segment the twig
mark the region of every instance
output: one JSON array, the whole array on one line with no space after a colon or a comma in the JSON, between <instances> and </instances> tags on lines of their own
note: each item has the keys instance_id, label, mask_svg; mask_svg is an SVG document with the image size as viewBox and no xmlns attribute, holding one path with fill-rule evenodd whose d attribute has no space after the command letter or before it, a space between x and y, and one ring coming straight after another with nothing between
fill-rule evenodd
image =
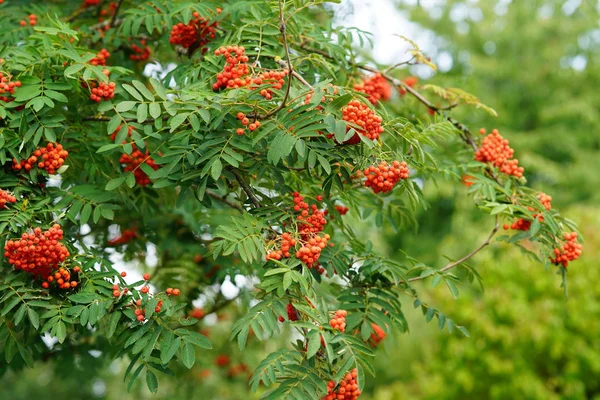
<instances>
[{"instance_id":1,"label":"twig","mask_svg":"<svg viewBox=\"0 0 600 400\"><path fill-rule=\"evenodd\" d=\"M463 263L475 255L484 248L489 245L492 239L498 231L500 225L497 219L494 228L489 236L486 241L477 248L471 252L460 259L449 264L437 271L439 273L447 271ZM424 277L416 277L408 279L408 282L416 281L424 279L429 276Z\"/></svg>"},{"instance_id":2,"label":"twig","mask_svg":"<svg viewBox=\"0 0 600 400\"><path fill-rule=\"evenodd\" d=\"M284 68L288 68L291 72L291 76L292 75L299 81L306 86L313 90L314 90L313 86L296 71L291 68L291 64L289 64L285 61L284 60L280 60L279 59L278 64Z\"/></svg>"},{"instance_id":3,"label":"twig","mask_svg":"<svg viewBox=\"0 0 600 400\"><path fill-rule=\"evenodd\" d=\"M227 199L227 195L220 195L210 190L206 190L206 194L210 197L219 201L227 205L232 208L236 209L242 212L244 211L243 207L240 205L231 201L231 200Z\"/></svg>"},{"instance_id":4,"label":"twig","mask_svg":"<svg viewBox=\"0 0 600 400\"><path fill-rule=\"evenodd\" d=\"M123 2L123 0L118 0L117 4L114 10L114 12L110 20L109 25L111 28L115 26L115 25L120 8Z\"/></svg>"},{"instance_id":5,"label":"twig","mask_svg":"<svg viewBox=\"0 0 600 400\"><path fill-rule=\"evenodd\" d=\"M252 189L244 180L239 171L235 168L228 169L231 171L240 186L244 191L256 209L262 207L258 198L257 198Z\"/></svg>"},{"instance_id":6,"label":"twig","mask_svg":"<svg viewBox=\"0 0 600 400\"><path fill-rule=\"evenodd\" d=\"M81 119L84 121L101 122L105 122L110 121L111 118L106 116L87 116ZM123 121L128 123L131 122L137 122L137 118L123 118ZM157 119L151 118L146 120L142 123L152 123ZM162 117L163 120L167 120L171 117L167 115Z\"/></svg>"},{"instance_id":7,"label":"twig","mask_svg":"<svg viewBox=\"0 0 600 400\"><path fill-rule=\"evenodd\" d=\"M74 11L72 14L65 18L65 22L70 22L77 18L80 15L84 13L93 7L95 6L89 6L87 7L81 7Z\"/></svg>"},{"instance_id":8,"label":"twig","mask_svg":"<svg viewBox=\"0 0 600 400\"><path fill-rule=\"evenodd\" d=\"M283 1L279 0L279 11L280 27L279 29L282 35L284 49L287 62L288 73L289 75L285 93L283 98L279 106L265 114L256 113L248 114L248 118L261 119L266 119L274 115L283 109L286 105L290 92L292 79L292 75L298 78L299 74L294 74L294 70L291 61L287 39L286 26L284 18Z\"/></svg>"}]
</instances>

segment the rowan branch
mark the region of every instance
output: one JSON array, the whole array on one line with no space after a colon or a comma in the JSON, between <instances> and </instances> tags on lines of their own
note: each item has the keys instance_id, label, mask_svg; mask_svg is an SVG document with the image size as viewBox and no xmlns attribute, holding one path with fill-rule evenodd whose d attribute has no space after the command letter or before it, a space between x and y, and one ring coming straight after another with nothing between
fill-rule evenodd
<instances>
[{"instance_id":1,"label":"rowan branch","mask_svg":"<svg viewBox=\"0 0 600 400\"><path fill-rule=\"evenodd\" d=\"M124 0L118 0L118 1L113 14L110 20L109 25L111 28L114 27L117 20L117 16L119 12L121 6Z\"/></svg>"},{"instance_id":2,"label":"rowan branch","mask_svg":"<svg viewBox=\"0 0 600 400\"><path fill-rule=\"evenodd\" d=\"M280 25L279 29L282 35L283 44L285 55L287 61L288 79L284 96L279 106L265 114L255 113L248 114L248 118L252 118L261 120L266 119L274 115L280 111L285 107L290 94L292 79L292 75L298 77L298 74L294 75L294 70L291 61L288 43L287 40L287 30L284 18L283 0L278 0L279 8L279 13Z\"/></svg>"},{"instance_id":3,"label":"rowan branch","mask_svg":"<svg viewBox=\"0 0 600 400\"><path fill-rule=\"evenodd\" d=\"M227 195L220 195L210 190L206 190L206 192L205 192L208 196L225 204L232 208L233 208L242 212L244 211L243 207L240 205L231 201L231 200L227 199Z\"/></svg>"},{"instance_id":4,"label":"rowan branch","mask_svg":"<svg viewBox=\"0 0 600 400\"><path fill-rule=\"evenodd\" d=\"M438 273L445 272L463 263L475 255L484 248L490 244L492 239L498 231L500 224L497 218L495 225L487 240L474 250L460 259L450 263L437 271ZM416 277L408 279L408 282L412 282L424 279L429 276L423 277Z\"/></svg>"},{"instance_id":5,"label":"rowan branch","mask_svg":"<svg viewBox=\"0 0 600 400\"><path fill-rule=\"evenodd\" d=\"M231 171L239 185L244 191L256 209L262 207L258 198L257 198L252 189L244 180L239 171L235 168L228 169Z\"/></svg>"}]
</instances>

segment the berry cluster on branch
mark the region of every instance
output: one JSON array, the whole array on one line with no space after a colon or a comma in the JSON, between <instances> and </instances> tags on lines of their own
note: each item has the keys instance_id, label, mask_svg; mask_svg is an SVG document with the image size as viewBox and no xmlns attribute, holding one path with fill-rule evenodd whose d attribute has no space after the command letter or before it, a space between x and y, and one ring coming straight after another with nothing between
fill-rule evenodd
<instances>
[{"instance_id":1,"label":"berry cluster on branch","mask_svg":"<svg viewBox=\"0 0 600 400\"><path fill-rule=\"evenodd\" d=\"M279 90L283 88L284 82L284 78L289 74L289 70L268 70L254 76L250 73L250 69L248 64L249 58L245 54L245 48L241 46L224 46L215 50L214 54L218 56L225 56L226 62L223 71L217 74L217 80L213 85L213 90L248 87L251 91L262 85L269 85L269 87L261 89L259 93L267 100L271 100L273 95L273 90Z\"/></svg>"},{"instance_id":2,"label":"berry cluster on branch","mask_svg":"<svg viewBox=\"0 0 600 400\"><path fill-rule=\"evenodd\" d=\"M131 45L131 49L133 53L129 55L129 58L134 61L144 61L149 59L151 52L149 48L146 44L146 40L142 39L139 46L135 43Z\"/></svg>"},{"instance_id":3,"label":"berry cluster on branch","mask_svg":"<svg viewBox=\"0 0 600 400\"><path fill-rule=\"evenodd\" d=\"M197 12L192 13L193 18L187 24L179 23L173 26L170 35L169 42L174 45L178 45L186 49L193 48L200 48L203 55L207 50L206 45L216 37L218 22L211 22L203 17ZM221 14L221 8L216 8L217 14Z\"/></svg>"},{"instance_id":4,"label":"berry cluster on branch","mask_svg":"<svg viewBox=\"0 0 600 400\"><path fill-rule=\"evenodd\" d=\"M18 88L22 85L20 81L11 81L11 77L0 72L0 101L10 102L14 99L11 97L14 93L16 88Z\"/></svg>"},{"instance_id":5,"label":"berry cluster on branch","mask_svg":"<svg viewBox=\"0 0 600 400\"><path fill-rule=\"evenodd\" d=\"M554 249L554 257L550 257L551 262L556 265L561 265L566 268L568 266L569 262L578 259L582 252L582 245L576 242L578 236L576 232L572 232L570 233L565 233L563 237L566 242L560 247Z\"/></svg>"},{"instance_id":6,"label":"berry cluster on branch","mask_svg":"<svg viewBox=\"0 0 600 400\"><path fill-rule=\"evenodd\" d=\"M363 81L354 85L354 90L360 92L364 93L368 96L368 100L375 106L381 99L385 101L390 99L392 95L392 87L389 83L386 78L379 73L378 73L366 78L364 78Z\"/></svg>"},{"instance_id":7,"label":"berry cluster on branch","mask_svg":"<svg viewBox=\"0 0 600 400\"><path fill-rule=\"evenodd\" d=\"M11 239L6 242L4 255L10 264L12 264L15 270L22 270L37 277L45 279L51 274L53 269L57 269L60 263L64 262L69 255L69 250L59 241L63 240L63 232L59 224L55 224L46 231L44 231L40 228L36 228L29 233L23 233L20 239Z\"/></svg>"},{"instance_id":8,"label":"berry cluster on branch","mask_svg":"<svg viewBox=\"0 0 600 400\"><path fill-rule=\"evenodd\" d=\"M0 210L7 208L6 205L8 203L16 203L16 197L12 195L8 192L4 190L0 189Z\"/></svg>"},{"instance_id":9,"label":"berry cluster on branch","mask_svg":"<svg viewBox=\"0 0 600 400\"><path fill-rule=\"evenodd\" d=\"M359 397L361 393L358 387L357 378L358 374L357 369L353 369L352 371L347 373L337 387L335 381L330 381L327 386L328 388L328 394L321 400L355 400Z\"/></svg>"},{"instance_id":10,"label":"berry cluster on branch","mask_svg":"<svg viewBox=\"0 0 600 400\"><path fill-rule=\"evenodd\" d=\"M329 321L330 326L335 330L337 330L343 333L345 332L347 311L345 310L337 310L334 314L333 318Z\"/></svg>"},{"instance_id":11,"label":"berry cluster on branch","mask_svg":"<svg viewBox=\"0 0 600 400\"><path fill-rule=\"evenodd\" d=\"M360 139L359 134L371 140L377 140L384 131L382 124L382 118L373 110L363 103L357 100L352 100L342 110L342 120L351 123L357 132L353 137L343 143L351 145L359 143Z\"/></svg>"},{"instance_id":12,"label":"berry cluster on branch","mask_svg":"<svg viewBox=\"0 0 600 400\"><path fill-rule=\"evenodd\" d=\"M518 178L522 177L524 172L524 168L518 166L518 159L512 159L514 151L509 145L509 141L505 139L500 135L498 130L494 129L491 133L484 138L480 147L475 154L475 159L480 162L489 163L499 168L501 172L508 175L512 175ZM481 128L480 132L482 135L486 133L485 129Z\"/></svg>"},{"instance_id":13,"label":"berry cluster on branch","mask_svg":"<svg viewBox=\"0 0 600 400\"><path fill-rule=\"evenodd\" d=\"M20 164L16 159L13 159L13 169L18 171L22 169L29 171L36 166L45 170L49 174L55 174L60 167L64 164L65 160L68 155L68 151L64 150L62 145L58 144L56 146L52 143L48 143L47 146L35 150L33 154L25 160L21 160Z\"/></svg>"},{"instance_id":14,"label":"berry cluster on branch","mask_svg":"<svg viewBox=\"0 0 600 400\"><path fill-rule=\"evenodd\" d=\"M365 186L371 187L376 194L381 192L385 193L391 191L398 181L402 179L408 179L409 175L409 170L406 162L394 161L390 166L386 161L382 161L378 166L371 166L364 170L364 176L366 177Z\"/></svg>"}]
</instances>

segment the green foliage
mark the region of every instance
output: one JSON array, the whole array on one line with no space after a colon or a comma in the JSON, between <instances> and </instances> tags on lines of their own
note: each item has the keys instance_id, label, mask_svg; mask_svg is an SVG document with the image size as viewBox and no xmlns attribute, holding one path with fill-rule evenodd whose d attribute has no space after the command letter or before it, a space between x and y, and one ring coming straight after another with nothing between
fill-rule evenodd
<instances>
[{"instance_id":1,"label":"green foliage","mask_svg":"<svg viewBox=\"0 0 600 400\"><path fill-rule=\"evenodd\" d=\"M432 118L382 103L373 105L352 87L372 69L358 62L356 43L365 44L369 35L353 28L331 28L326 3L306 0L201 2L155 0L139 4L123 0L103 14L103 4L88 7L57 1L34 7L40 19L36 26L0 32L0 71L12 80L21 82L11 99L0 104L0 187L13 193L18 201L0 210L0 234L5 241L60 222L70 256L61 266L81 269L72 288L41 290L40 282L3 259L0 272L0 349L7 363L0 372L32 366L49 352L74 364L78 351L102 350L106 359L129 359L124 375L127 390L133 390L141 373L150 392L157 392L159 374L182 374L210 357L214 345L198 327L206 312L192 309L191 302L199 300L210 315L235 306L235 317L228 335L241 351L261 340L270 351L253 372L249 386L264 399L323 398L329 380L336 382L356 367L361 390L375 373L371 340L376 325L386 333L409 331L402 303L406 299L422 310L426 323L436 318L438 328L469 337L468 329L422 299L413 282L430 279L433 287L443 281L452 297L459 297L458 283L482 278L466 261L488 245L501 223L520 218L534 221L529 231L500 236L496 240L516 244L545 265L565 232L577 229L555 209L543 212L543 224L534 216L543 209L536 191L525 186L526 180L502 174L496 167L472 160L478 143L469 130L441 110ZM469 192L476 207L496 223L487 241L462 255L439 267L419 260L412 251L397 250L397 257L388 257L375 241L360 237L373 220L379 229L390 227L404 235L429 206L419 184L446 180L456 185L465 173L475 180ZM381 162L405 161L410 168L410 179L400 181L392 192L375 195L356 173ZM230 89L218 90L214 80L225 65L216 48L243 44L253 76L252 84L244 86L230 78ZM384 134L374 141L363 135L361 121L344 118L345 107L354 99L369 105L366 113L381 117ZM29 157L48 142L61 144L70 153L53 179ZM199 24L200 15L206 23L201 35L218 25L204 43L166 45L173 24ZM131 283L114 268L115 254L153 274L151 294L146 279ZM453 106L470 105L496 113L464 90L429 86ZM150 47L162 72L151 77L135 57L134 41ZM0 4L0 24L17 27L29 4ZM313 216L328 222L313 222L290 197L295 190L304 195ZM348 310L345 332L333 329L329 321L334 310ZM404 72L392 67L383 77L396 90L409 89L399 79ZM286 72L280 87L255 76L268 71ZM225 296L224 286L243 277L235 296ZM303 264L296 252L309 247L315 260ZM433 67L414 42L413 59ZM348 219L334 207L341 202L352 208ZM288 232L295 242L284 251L281 234ZM12 160L33 163L32 168L12 169ZM435 111L435 107L411 88L410 94ZM154 248L157 260L152 267L146 254ZM107 61L98 54L103 47L112 53ZM290 256L274 257L270 253L279 248ZM46 332L58 342L50 345L42 337ZM104 91L104 85L115 88L113 96ZM281 347L268 345L283 336ZM565 284L567 270L557 267ZM108 234L119 226L120 237ZM243 130L244 117L253 123ZM289 344L290 330L298 340Z\"/></svg>"}]
</instances>

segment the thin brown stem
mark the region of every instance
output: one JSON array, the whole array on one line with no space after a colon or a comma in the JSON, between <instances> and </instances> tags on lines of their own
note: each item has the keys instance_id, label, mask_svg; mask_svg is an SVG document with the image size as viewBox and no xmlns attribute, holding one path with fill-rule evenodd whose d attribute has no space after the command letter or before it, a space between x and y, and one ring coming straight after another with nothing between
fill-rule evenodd
<instances>
[{"instance_id":1,"label":"thin brown stem","mask_svg":"<svg viewBox=\"0 0 600 400\"><path fill-rule=\"evenodd\" d=\"M109 25L111 28L115 26L117 19L118 14L121 6L124 0L118 0L118 1L113 14L110 20Z\"/></svg>"},{"instance_id":2,"label":"thin brown stem","mask_svg":"<svg viewBox=\"0 0 600 400\"><path fill-rule=\"evenodd\" d=\"M458 260L450 263L445 266L436 272L440 273L445 272L463 263L468 260L475 255L484 248L490 244L492 239L498 231L500 226L497 218L495 225L487 240L474 250ZM410 282L421 280L427 277L416 277L408 279L409 283Z\"/></svg>"},{"instance_id":3,"label":"thin brown stem","mask_svg":"<svg viewBox=\"0 0 600 400\"><path fill-rule=\"evenodd\" d=\"M241 212L245 211L244 210L242 206L228 199L227 200L227 195L220 195L210 190L206 190L206 194L210 197L223 203L229 206L230 207L240 211Z\"/></svg>"},{"instance_id":4,"label":"thin brown stem","mask_svg":"<svg viewBox=\"0 0 600 400\"><path fill-rule=\"evenodd\" d=\"M286 24L284 18L283 0L278 0L279 7L280 31L282 35L283 45L287 62L286 68L288 69L288 80L284 96L279 106L265 114L255 113L248 114L248 118L261 120L266 119L276 114L285 107L290 93L292 81L292 76L298 77L299 75L295 75L290 56L288 42L287 43Z\"/></svg>"},{"instance_id":5,"label":"thin brown stem","mask_svg":"<svg viewBox=\"0 0 600 400\"><path fill-rule=\"evenodd\" d=\"M239 171L235 168L228 169L231 171L239 185L244 191L256 209L262 207L258 198L257 198L252 189L244 180Z\"/></svg>"}]
</instances>

